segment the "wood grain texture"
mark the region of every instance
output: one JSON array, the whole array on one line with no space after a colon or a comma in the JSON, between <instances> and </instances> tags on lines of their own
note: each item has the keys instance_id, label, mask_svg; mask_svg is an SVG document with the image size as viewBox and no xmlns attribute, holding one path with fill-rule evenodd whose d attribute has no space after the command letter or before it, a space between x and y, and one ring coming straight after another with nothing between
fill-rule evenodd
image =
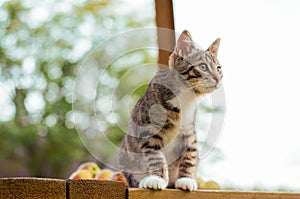
<instances>
[{"instance_id":1,"label":"wood grain texture","mask_svg":"<svg viewBox=\"0 0 300 199\"><path fill-rule=\"evenodd\" d=\"M206 190L200 190L192 192L184 191L173 189L168 189L160 191L156 191L145 189L140 189L128 188L123 182L90 180L67 180L36 178L0 178L0 199L38 199L42 198L49 199L109 199L148 199L152 198L159 199L174 199L178 198L193 199L199 198L204 199L300 199L300 193L266 192L244 192L240 191Z\"/></svg>"},{"instance_id":2,"label":"wood grain texture","mask_svg":"<svg viewBox=\"0 0 300 199\"><path fill-rule=\"evenodd\" d=\"M123 182L95 180L67 180L67 198L70 199L122 199L126 199L127 187Z\"/></svg>"},{"instance_id":3,"label":"wood grain texture","mask_svg":"<svg viewBox=\"0 0 300 199\"><path fill-rule=\"evenodd\" d=\"M168 60L171 53L174 49L175 43L175 35L174 28L173 4L172 0L155 0L156 20L156 24L159 29L160 28L169 29L166 31L161 31L158 29L158 38L159 56L158 61L159 65L159 69L162 70L168 68Z\"/></svg>"},{"instance_id":4,"label":"wood grain texture","mask_svg":"<svg viewBox=\"0 0 300 199\"><path fill-rule=\"evenodd\" d=\"M66 184L65 180L52 179L38 178L0 178L0 198L3 199L9 198L20 199L38 199L42 198L53 199L66 199Z\"/></svg>"},{"instance_id":5,"label":"wood grain texture","mask_svg":"<svg viewBox=\"0 0 300 199\"><path fill-rule=\"evenodd\" d=\"M205 199L300 199L300 193L278 193L256 192L248 192L226 191L207 191L202 190L191 192L170 189L159 191L148 190L142 189L129 189L128 194L128 199L141 199L139 198L148 199L152 198L159 199L174 199L178 198L193 199L200 199L198 198Z\"/></svg>"}]
</instances>

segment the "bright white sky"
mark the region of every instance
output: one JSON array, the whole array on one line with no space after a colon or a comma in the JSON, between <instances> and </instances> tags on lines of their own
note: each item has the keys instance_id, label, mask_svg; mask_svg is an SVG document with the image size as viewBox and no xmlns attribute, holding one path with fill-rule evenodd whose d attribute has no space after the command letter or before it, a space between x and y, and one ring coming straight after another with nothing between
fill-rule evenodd
<instances>
[{"instance_id":1,"label":"bright white sky","mask_svg":"<svg viewBox=\"0 0 300 199\"><path fill-rule=\"evenodd\" d=\"M226 97L226 119L221 138L217 145L225 154L224 160L211 165L205 158L202 162L204 177L208 180L212 179L222 184L229 183L235 186L247 189L257 185L261 185L273 189L284 186L300 191L300 122L299 118L300 108L299 82L300 66L299 60L300 52L300 0L225 0L196 1L188 0L184 1L176 0L174 5L176 29L179 33L185 29L190 31L194 39L204 48L208 47L212 41L220 36L221 42L219 53L219 60L223 67L224 77L223 81Z\"/></svg>"}]
</instances>

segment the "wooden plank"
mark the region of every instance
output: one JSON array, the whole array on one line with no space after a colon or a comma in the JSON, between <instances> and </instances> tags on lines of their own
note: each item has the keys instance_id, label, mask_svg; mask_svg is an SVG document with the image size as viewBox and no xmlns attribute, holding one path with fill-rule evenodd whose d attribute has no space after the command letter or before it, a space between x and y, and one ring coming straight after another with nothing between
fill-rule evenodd
<instances>
[{"instance_id":1,"label":"wooden plank","mask_svg":"<svg viewBox=\"0 0 300 199\"><path fill-rule=\"evenodd\" d=\"M172 0L155 0L156 18L156 24L158 28L158 37L159 57L158 56L159 69L162 70L168 68L168 60L170 55L174 48L175 44L175 35L174 28L173 4ZM161 29L161 31L159 28L169 29L165 31Z\"/></svg>"},{"instance_id":2,"label":"wooden plank","mask_svg":"<svg viewBox=\"0 0 300 199\"><path fill-rule=\"evenodd\" d=\"M272 192L252 192L234 191L212 190L200 190L191 192L173 189L169 189L157 191L146 189L127 188L125 184L121 182L109 181L87 180L67 180L36 178L0 178L0 198L29 199L33 198L36 199L44 198L51 199L87 199L85 198L94 199L111 199L109 198L123 199L127 198L132 199L147 199L151 198L160 199L170 199L181 198L194 199L198 198L205 199L300 199L300 193Z\"/></svg>"},{"instance_id":3,"label":"wooden plank","mask_svg":"<svg viewBox=\"0 0 300 199\"><path fill-rule=\"evenodd\" d=\"M67 198L70 199L102 199L109 199L113 198L118 199L124 199L126 198L127 188L126 184L122 182L111 181L89 180L67 180Z\"/></svg>"},{"instance_id":4,"label":"wooden plank","mask_svg":"<svg viewBox=\"0 0 300 199\"><path fill-rule=\"evenodd\" d=\"M283 193L253 192L248 192L226 191L216 191L200 190L191 192L179 190L171 189L161 190L157 191L142 189L136 189L130 188L128 194L128 199L138 199L142 198L147 199L153 198L158 199L173 199L177 198L194 199L200 199L198 198L205 199L300 199L300 193Z\"/></svg>"},{"instance_id":5,"label":"wooden plank","mask_svg":"<svg viewBox=\"0 0 300 199\"><path fill-rule=\"evenodd\" d=\"M66 199L66 184L65 180L38 178L0 178L0 198L29 199L33 199L31 198L38 199L42 198L53 199Z\"/></svg>"}]
</instances>

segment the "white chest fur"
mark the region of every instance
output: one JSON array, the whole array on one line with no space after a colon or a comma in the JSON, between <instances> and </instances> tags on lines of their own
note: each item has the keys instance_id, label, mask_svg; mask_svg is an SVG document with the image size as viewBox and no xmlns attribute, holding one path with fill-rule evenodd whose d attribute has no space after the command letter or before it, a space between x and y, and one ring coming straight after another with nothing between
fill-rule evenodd
<instances>
[{"instance_id":1,"label":"white chest fur","mask_svg":"<svg viewBox=\"0 0 300 199\"><path fill-rule=\"evenodd\" d=\"M183 93L181 93L175 98L170 101L172 104L180 109L181 121L180 119L179 129L176 130L175 134L171 135L175 137L169 137L165 139L172 142L167 143L163 149L163 153L167 155L165 155L168 162L169 163L171 163L175 161L181 155L182 151L177 149L181 149L179 148L184 145L182 138L181 133L186 134L190 134L194 132L195 112L197 108L198 101L198 97L191 91L187 91ZM190 143L190 140L186 140L187 143ZM194 139L194 137L190 137L190 139Z\"/></svg>"},{"instance_id":2,"label":"white chest fur","mask_svg":"<svg viewBox=\"0 0 300 199\"><path fill-rule=\"evenodd\" d=\"M188 90L186 91L181 93L175 98L173 99L171 103L178 107L180 107L179 108L181 112L181 119L180 128L184 130L184 129L188 129L193 126L194 122L195 113L197 106L198 102L198 98L192 90Z\"/></svg>"}]
</instances>

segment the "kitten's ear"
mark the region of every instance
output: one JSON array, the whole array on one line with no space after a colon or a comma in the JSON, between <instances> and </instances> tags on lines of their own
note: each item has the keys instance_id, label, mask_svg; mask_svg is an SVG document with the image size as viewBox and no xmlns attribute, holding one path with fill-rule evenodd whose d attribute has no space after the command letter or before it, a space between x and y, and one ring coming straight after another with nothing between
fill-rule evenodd
<instances>
[{"instance_id":1,"label":"kitten's ear","mask_svg":"<svg viewBox=\"0 0 300 199\"><path fill-rule=\"evenodd\" d=\"M184 30L181 34L179 38L178 39L175 50L175 54L181 57L186 58L191 51L193 46L194 46L191 35L190 34L187 30Z\"/></svg>"},{"instance_id":2,"label":"kitten's ear","mask_svg":"<svg viewBox=\"0 0 300 199\"><path fill-rule=\"evenodd\" d=\"M216 56L217 56L218 51L220 42L220 38L219 38L215 40L210 46L207 50L208 51L212 52L210 53L212 54Z\"/></svg>"}]
</instances>

